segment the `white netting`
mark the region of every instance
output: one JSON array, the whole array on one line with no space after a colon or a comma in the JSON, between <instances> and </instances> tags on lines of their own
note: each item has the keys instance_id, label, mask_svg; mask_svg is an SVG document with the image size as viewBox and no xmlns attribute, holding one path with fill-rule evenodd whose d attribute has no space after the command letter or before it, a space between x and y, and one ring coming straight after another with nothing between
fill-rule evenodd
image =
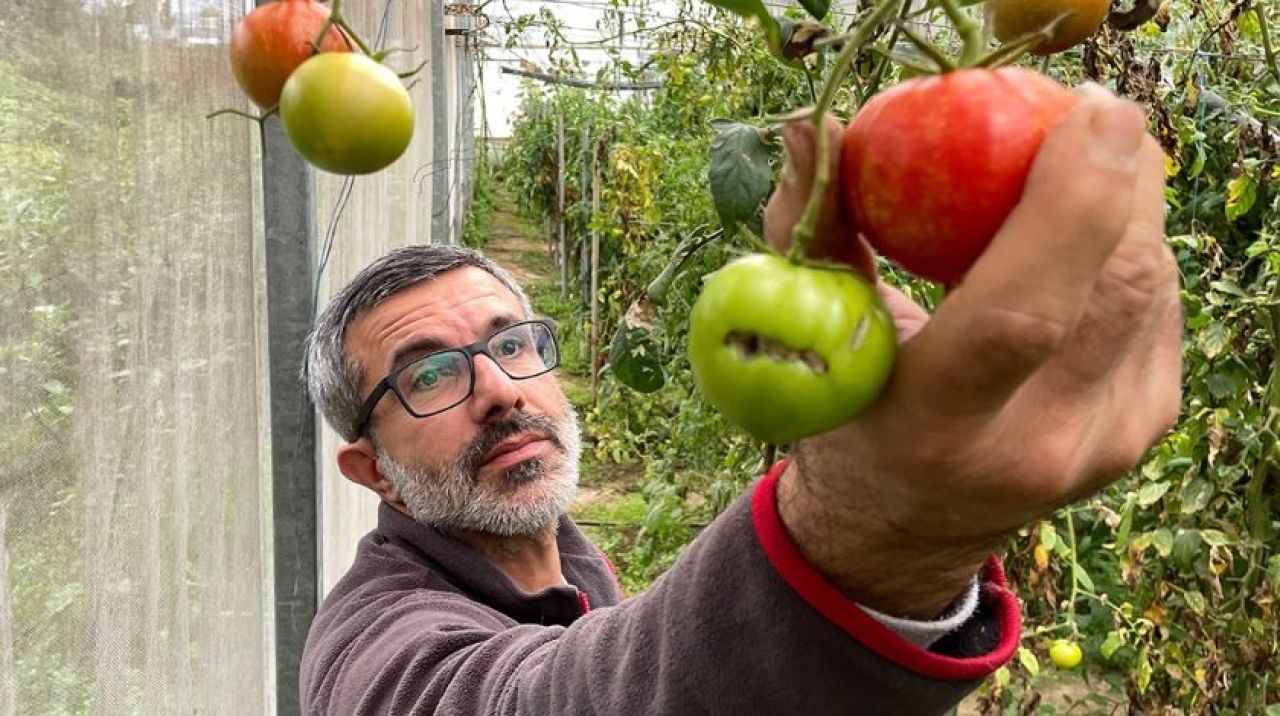
<instances>
[{"instance_id":1,"label":"white netting","mask_svg":"<svg viewBox=\"0 0 1280 716\"><path fill-rule=\"evenodd\" d=\"M0 7L0 198L0 536L0 714L261 713L270 709L269 581L264 578L262 420L253 210L253 125L231 117L206 122L204 113L223 106L244 106L227 69L226 43L243 1L8 0Z\"/></svg>"}]
</instances>

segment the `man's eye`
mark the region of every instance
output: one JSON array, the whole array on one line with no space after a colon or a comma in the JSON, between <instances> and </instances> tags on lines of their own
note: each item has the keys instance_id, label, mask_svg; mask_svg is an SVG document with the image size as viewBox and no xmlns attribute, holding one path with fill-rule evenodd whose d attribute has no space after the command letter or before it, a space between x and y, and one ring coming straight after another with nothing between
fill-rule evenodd
<instances>
[{"instance_id":1,"label":"man's eye","mask_svg":"<svg viewBox=\"0 0 1280 716\"><path fill-rule=\"evenodd\" d=\"M413 383L414 388L419 389L429 389L437 385L440 379L439 371L432 369L429 369L418 372L415 376Z\"/></svg>"},{"instance_id":2,"label":"man's eye","mask_svg":"<svg viewBox=\"0 0 1280 716\"><path fill-rule=\"evenodd\" d=\"M522 352L525 346L524 341L518 338L507 338L502 340L498 347L498 352L501 357L512 357L517 355Z\"/></svg>"},{"instance_id":3,"label":"man's eye","mask_svg":"<svg viewBox=\"0 0 1280 716\"><path fill-rule=\"evenodd\" d=\"M437 364L421 366L412 376L411 389L417 391L424 391L436 389L459 376L459 369L453 362L445 361Z\"/></svg>"}]
</instances>

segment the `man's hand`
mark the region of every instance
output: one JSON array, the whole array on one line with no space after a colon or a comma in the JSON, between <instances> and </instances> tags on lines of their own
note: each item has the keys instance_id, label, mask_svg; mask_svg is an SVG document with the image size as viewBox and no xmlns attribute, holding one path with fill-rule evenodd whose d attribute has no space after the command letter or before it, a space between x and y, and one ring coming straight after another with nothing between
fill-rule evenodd
<instances>
[{"instance_id":1,"label":"man's hand","mask_svg":"<svg viewBox=\"0 0 1280 716\"><path fill-rule=\"evenodd\" d=\"M899 326L901 344L894 374L881 399L849 425L802 442L779 486L780 515L805 556L856 601L883 612L911 618L933 618L962 591L987 556L1009 533L1065 504L1091 494L1134 467L1177 418L1181 395L1181 320L1176 262L1164 242L1164 167L1162 151L1145 132L1142 110L1094 85L1081 89L1082 102L1048 137L1031 172L1023 199L988 249L931 318L896 290L879 285ZM811 125L795 123L785 132L790 164L765 214L766 233L772 245L784 249L810 190L813 161ZM859 240L838 205L834 181L818 229L818 253L835 242ZM839 156L840 126L829 120L833 166Z\"/></svg>"}]
</instances>

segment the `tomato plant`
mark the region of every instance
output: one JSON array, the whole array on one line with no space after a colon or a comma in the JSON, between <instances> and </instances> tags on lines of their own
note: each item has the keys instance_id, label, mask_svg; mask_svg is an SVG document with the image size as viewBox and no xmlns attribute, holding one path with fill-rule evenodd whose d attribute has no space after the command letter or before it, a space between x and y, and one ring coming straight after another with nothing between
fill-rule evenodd
<instances>
[{"instance_id":1,"label":"tomato plant","mask_svg":"<svg viewBox=\"0 0 1280 716\"><path fill-rule=\"evenodd\" d=\"M755 254L737 260L712 274L695 304L690 318L689 351L695 379L708 400L731 421L766 443L783 444L833 429L853 418L878 395L892 370L895 341L893 322L871 285L851 270L806 267L769 254Z\"/></svg>"},{"instance_id":2,"label":"tomato plant","mask_svg":"<svg viewBox=\"0 0 1280 716\"><path fill-rule=\"evenodd\" d=\"M1171 0L1147 21L1122 29L1110 20L1078 48L1020 63L1069 86L1093 79L1148 108L1151 130L1167 151L1168 240L1179 262L1186 318L1184 414L1136 471L1107 489L1008 541L1005 552L1009 578L1023 605L1027 655L1044 654L1055 638L1067 635L1082 651L1082 664L1071 671L1038 668L1033 657L1006 665L961 711L967 713L1266 713L1280 702L1280 547L1280 502L1275 489L1280 471L1280 374L1276 370L1280 330L1280 192L1276 191L1280 77L1267 34L1280 20L1276 4ZM722 223L720 208L730 208L742 230L702 249L672 286L667 306L654 313L650 346L665 378L663 388L646 394L628 388L610 368L601 375L599 398L581 411L594 448L585 457L599 479L618 469L635 476L634 494L647 508L641 521L608 533L615 559L631 585L643 586L676 556L708 521L760 473L760 443L709 406L694 382L686 342L689 313L701 287L699 279L756 246L750 238L757 198L748 189L771 188L781 159L773 128L797 107L815 105L821 86L773 53L767 37L751 40L751 22L695 4L679 13L689 21L646 31L653 59L647 70L621 63L608 68L626 80L664 80L643 102L622 94L545 86L529 87L503 158L506 189L531 216L561 216L556 201L556 124L562 121L568 138L587 128L600 167L597 208L591 209L592 179L575 170L583 164L578 142L566 142L566 223L573 276L593 233L600 237L600 318L606 339L684 239ZM910 50L900 28L885 26L830 104L836 116L848 117L912 73L938 74L937 61ZM937 30L948 18L938 3L916 0L907 12L951 58L963 52L959 34ZM945 298L941 285L918 280L888 261L877 260L881 276L929 308ZM587 320L588 284L572 280L565 317ZM763 173L706 151L719 138L723 146L770 167ZM832 65L833 44L802 60L815 79ZM572 73L574 45L553 43L554 65ZM852 17L835 11L820 21L834 35L845 32ZM713 165L723 185L719 197L705 190ZM710 118L733 118L733 131L711 127ZM803 11L789 10L776 21L797 21ZM813 236L808 251L820 251L825 237ZM885 51L907 64L883 61Z\"/></svg>"},{"instance_id":3,"label":"tomato plant","mask_svg":"<svg viewBox=\"0 0 1280 716\"><path fill-rule=\"evenodd\" d=\"M950 284L958 281L981 254L1019 200L1029 169L1047 133L1075 103L1075 96L1050 78L1019 67L994 70L968 69L904 82L870 99L845 130L840 170L842 188L863 233L874 248L916 275Z\"/></svg>"},{"instance_id":4,"label":"tomato plant","mask_svg":"<svg viewBox=\"0 0 1280 716\"><path fill-rule=\"evenodd\" d=\"M414 132L414 112L409 96L395 72L364 55L353 53L327 53L312 57L297 69L287 82L281 95L280 114L287 136L300 154L317 167L338 174L365 174L378 171L397 159L408 146Z\"/></svg>"},{"instance_id":5,"label":"tomato plant","mask_svg":"<svg viewBox=\"0 0 1280 716\"><path fill-rule=\"evenodd\" d=\"M230 60L234 75L244 92L264 111L278 106L283 87L291 74L316 52L314 44L330 15L330 8L313 0L279 0L257 7L237 24L230 42ZM319 44L319 52L351 52L352 44L339 27L331 26Z\"/></svg>"},{"instance_id":6,"label":"tomato plant","mask_svg":"<svg viewBox=\"0 0 1280 716\"><path fill-rule=\"evenodd\" d=\"M1095 33L1106 18L1111 6L1111 0L986 0L986 9L989 24L996 38L1006 43L1052 25L1051 37L1035 46L1031 52L1042 55L1064 51L1079 44Z\"/></svg>"}]
</instances>

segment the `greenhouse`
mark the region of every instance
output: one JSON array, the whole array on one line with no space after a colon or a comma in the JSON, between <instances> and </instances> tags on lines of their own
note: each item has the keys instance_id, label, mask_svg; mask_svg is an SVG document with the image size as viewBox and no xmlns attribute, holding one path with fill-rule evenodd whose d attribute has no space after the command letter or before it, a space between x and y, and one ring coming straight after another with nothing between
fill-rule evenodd
<instances>
[{"instance_id":1,"label":"greenhouse","mask_svg":"<svg viewBox=\"0 0 1280 716\"><path fill-rule=\"evenodd\" d=\"M345 713L538 714L1280 714L1280 58L1280 8L1255 0L514 0L473 4L409 0L12 0L0 4L0 182L5 216L0 233L0 714Z\"/></svg>"}]
</instances>

